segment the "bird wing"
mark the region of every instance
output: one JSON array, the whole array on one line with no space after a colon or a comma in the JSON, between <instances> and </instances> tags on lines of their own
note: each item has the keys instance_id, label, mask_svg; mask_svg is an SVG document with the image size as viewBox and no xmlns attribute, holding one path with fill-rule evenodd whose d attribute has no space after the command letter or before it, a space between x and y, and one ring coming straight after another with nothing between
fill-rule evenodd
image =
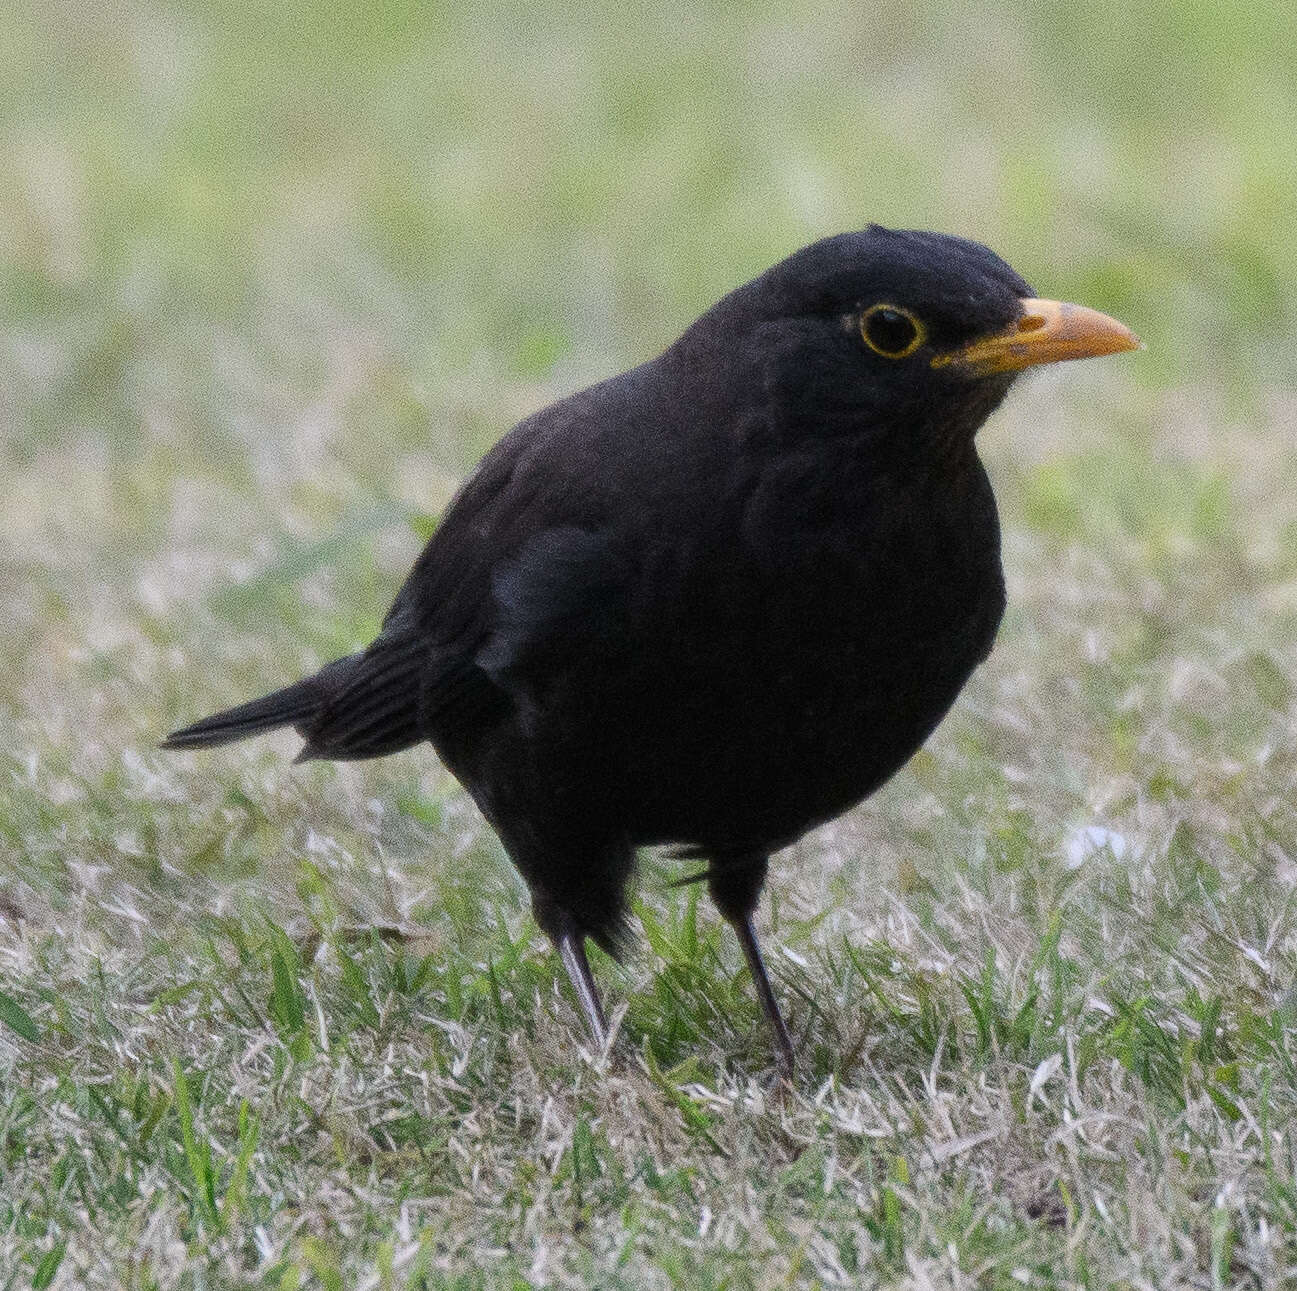
<instances>
[{"instance_id":1,"label":"bird wing","mask_svg":"<svg viewBox=\"0 0 1297 1291\"><path fill-rule=\"evenodd\" d=\"M624 627L626 598L635 581L624 552L640 548L638 526L654 511L642 494L661 477L661 453L653 455L651 434L626 418L626 376L579 393L524 420L495 445L461 487L402 587L384 623L383 637L413 635L428 646L421 691L424 722L431 731L484 703L534 690L548 670L573 665L584 651L598 651L611 644Z\"/></svg>"},{"instance_id":2,"label":"bird wing","mask_svg":"<svg viewBox=\"0 0 1297 1291\"><path fill-rule=\"evenodd\" d=\"M516 553L494 566L491 577L491 617L489 630L474 655L475 663L497 684L508 688L512 680L533 674L549 665L570 666L575 656L601 644L615 648L624 637L628 562L620 558L610 534L566 525L541 530L527 539Z\"/></svg>"},{"instance_id":3,"label":"bird wing","mask_svg":"<svg viewBox=\"0 0 1297 1291\"><path fill-rule=\"evenodd\" d=\"M503 439L464 485L395 599L378 638L352 662L344 681L299 729L307 740L298 760L367 758L398 750L418 741L477 728L510 709L532 710L548 674L574 665L579 655L615 638L617 605L625 580L606 528L574 488L561 461L536 457L536 429Z\"/></svg>"}]
</instances>

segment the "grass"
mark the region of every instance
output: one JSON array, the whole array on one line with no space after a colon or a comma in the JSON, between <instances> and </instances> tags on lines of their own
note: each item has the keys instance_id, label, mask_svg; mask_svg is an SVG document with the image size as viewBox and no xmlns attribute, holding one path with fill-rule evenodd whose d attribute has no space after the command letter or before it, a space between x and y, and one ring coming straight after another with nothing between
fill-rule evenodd
<instances>
[{"instance_id":1,"label":"grass","mask_svg":"<svg viewBox=\"0 0 1297 1291\"><path fill-rule=\"evenodd\" d=\"M105 9L57 3L11 15L0 65L0 1017L0 1288L957 1287L1279 1288L1297 1279L1297 492L1292 139L1297 113L1287 5L1144 4L963 9L927 2L865 19L853 5L540 10L500 5L124 4ZM1027 381L982 436L1004 521L1011 608L995 652L926 749L873 801L776 859L761 927L804 1062L793 1093L773 1090L770 1044L734 944L667 862L647 857L635 905L642 938L625 966L596 962L619 1028L612 1057L590 1056L575 1006L494 837L426 751L363 765L289 767L290 738L179 758L154 747L170 726L287 680L366 639L463 470L523 411L650 354L718 294L811 237L874 219L983 237L1042 291L1111 310L1146 336L1144 354Z\"/></svg>"}]
</instances>

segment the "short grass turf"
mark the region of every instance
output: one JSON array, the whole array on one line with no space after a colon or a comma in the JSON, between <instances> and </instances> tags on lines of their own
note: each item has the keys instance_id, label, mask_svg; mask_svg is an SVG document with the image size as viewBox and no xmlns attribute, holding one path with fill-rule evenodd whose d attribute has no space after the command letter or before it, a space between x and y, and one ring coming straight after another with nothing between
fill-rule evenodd
<instances>
[{"instance_id":1,"label":"short grass turf","mask_svg":"<svg viewBox=\"0 0 1297 1291\"><path fill-rule=\"evenodd\" d=\"M910 1287L1281 1288L1297 1280L1297 472L1294 338L1297 87L1288 5L942 6L629 6L150 4L17 6L0 47L0 1288ZM776 859L760 926L803 1062L792 1092L773 1087L770 1043L734 943L668 859L646 857L635 909L641 936L626 964L595 963L618 1027L611 1057L589 1055L578 1012L495 839L426 749L370 765L291 767L285 736L198 756L163 756L155 741L172 726L286 681L366 639L462 472L523 412L652 353L720 293L811 238L872 219L983 237L1048 294L1108 308L1146 336L1145 353L1028 379L981 438L1003 511L1011 607L995 652L926 749L874 801Z\"/></svg>"}]
</instances>

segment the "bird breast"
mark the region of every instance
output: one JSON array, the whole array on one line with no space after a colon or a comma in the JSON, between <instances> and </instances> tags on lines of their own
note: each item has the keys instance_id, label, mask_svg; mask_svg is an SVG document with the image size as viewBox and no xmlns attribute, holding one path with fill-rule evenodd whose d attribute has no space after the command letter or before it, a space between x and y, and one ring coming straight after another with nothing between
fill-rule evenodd
<instances>
[{"instance_id":1,"label":"bird breast","mask_svg":"<svg viewBox=\"0 0 1297 1291\"><path fill-rule=\"evenodd\" d=\"M980 463L958 487L932 497L926 487L898 488L894 480L840 474L835 482L803 460L791 459L764 473L747 495L739 526L721 517L715 530L732 538L692 548L655 625L642 624L644 667L637 671L636 697L620 709L631 722L628 764L638 768L631 793L651 809L640 833L647 839L716 843L697 834L705 827L734 847L779 845L865 797L910 757L949 708L970 673L988 652L1004 607L995 507Z\"/></svg>"}]
</instances>

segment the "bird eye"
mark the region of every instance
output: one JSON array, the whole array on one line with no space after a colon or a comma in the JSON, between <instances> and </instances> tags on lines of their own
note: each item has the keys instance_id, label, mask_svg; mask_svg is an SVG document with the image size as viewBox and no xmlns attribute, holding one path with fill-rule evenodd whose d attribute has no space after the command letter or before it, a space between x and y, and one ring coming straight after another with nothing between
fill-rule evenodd
<instances>
[{"instance_id":1,"label":"bird eye","mask_svg":"<svg viewBox=\"0 0 1297 1291\"><path fill-rule=\"evenodd\" d=\"M926 331L921 322L908 310L889 304L876 304L865 311L861 318L861 334L866 344L878 354L891 359L900 359L909 356L922 344L926 336Z\"/></svg>"}]
</instances>

